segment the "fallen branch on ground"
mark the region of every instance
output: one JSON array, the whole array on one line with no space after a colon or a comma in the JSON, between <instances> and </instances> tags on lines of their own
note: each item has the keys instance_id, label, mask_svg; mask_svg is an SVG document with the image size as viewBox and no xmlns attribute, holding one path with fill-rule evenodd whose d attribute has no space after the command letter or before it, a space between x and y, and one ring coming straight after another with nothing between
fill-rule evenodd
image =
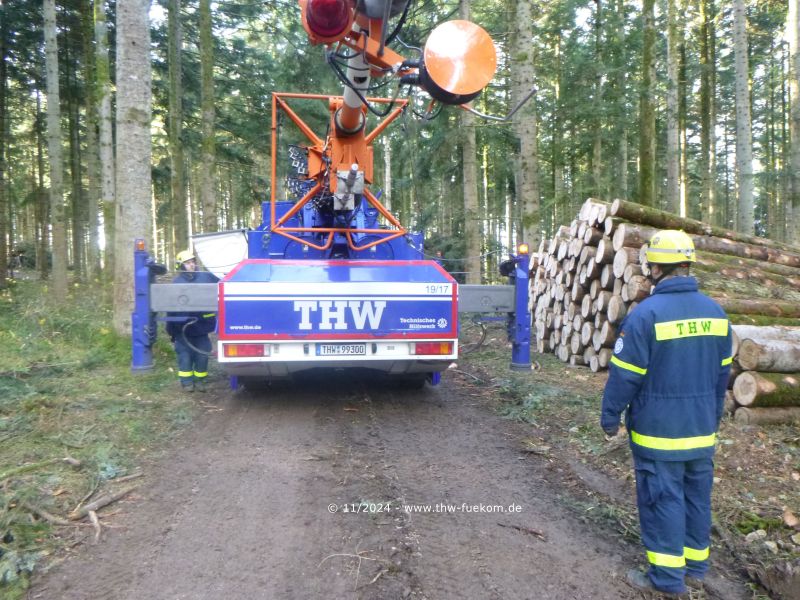
<instances>
[{"instance_id":1,"label":"fallen branch on ground","mask_svg":"<svg viewBox=\"0 0 800 600\"><path fill-rule=\"evenodd\" d=\"M505 524L501 523L496 523L500 526L506 528L510 528L537 537L545 542L547 539L546 535L542 532L538 530L521 526Z\"/></svg>"},{"instance_id":2,"label":"fallen branch on ground","mask_svg":"<svg viewBox=\"0 0 800 600\"><path fill-rule=\"evenodd\" d=\"M39 469L43 467L48 466L62 462L76 468L80 467L82 463L78 460L70 457L65 457L61 458L56 458L20 466L11 469L1 474L0 475L0 481L3 481L11 477Z\"/></svg>"},{"instance_id":3,"label":"fallen branch on ground","mask_svg":"<svg viewBox=\"0 0 800 600\"><path fill-rule=\"evenodd\" d=\"M69 519L74 521L84 519L90 512L99 510L101 508L119 500L135 490L139 486L132 486L117 492L103 496L91 503L69 514Z\"/></svg>"},{"instance_id":4,"label":"fallen branch on ground","mask_svg":"<svg viewBox=\"0 0 800 600\"><path fill-rule=\"evenodd\" d=\"M89 518L94 529L95 530L94 543L98 542L100 538L102 530L99 520L95 511L91 510L88 513Z\"/></svg>"},{"instance_id":5,"label":"fallen branch on ground","mask_svg":"<svg viewBox=\"0 0 800 600\"><path fill-rule=\"evenodd\" d=\"M83 525L82 523L76 523L62 518L52 514L42 508L28 502L21 501L19 504L20 507L54 525L63 526L68 526L73 527Z\"/></svg>"}]
</instances>

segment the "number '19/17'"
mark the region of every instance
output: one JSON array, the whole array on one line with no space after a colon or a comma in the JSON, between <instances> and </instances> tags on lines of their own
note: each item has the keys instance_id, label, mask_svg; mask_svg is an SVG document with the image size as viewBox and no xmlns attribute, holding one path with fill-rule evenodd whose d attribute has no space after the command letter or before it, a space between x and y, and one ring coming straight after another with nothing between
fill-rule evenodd
<instances>
[{"instance_id":1,"label":"number '19/17'","mask_svg":"<svg viewBox=\"0 0 800 600\"><path fill-rule=\"evenodd\" d=\"M437 284L432 284L426 286L427 293L432 294L444 294L449 292L449 285L443 284L435 285Z\"/></svg>"}]
</instances>

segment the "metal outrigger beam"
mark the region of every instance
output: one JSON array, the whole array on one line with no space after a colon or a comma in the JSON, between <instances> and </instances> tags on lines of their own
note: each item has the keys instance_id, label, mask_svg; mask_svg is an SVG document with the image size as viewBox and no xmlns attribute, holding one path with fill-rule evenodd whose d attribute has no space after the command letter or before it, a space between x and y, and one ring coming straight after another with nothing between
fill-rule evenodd
<instances>
[{"instance_id":1,"label":"metal outrigger beam","mask_svg":"<svg viewBox=\"0 0 800 600\"><path fill-rule=\"evenodd\" d=\"M156 276L166 273L166 267L155 262L145 249L143 240L137 240L134 255L135 306L132 315L132 371L145 371L153 368L152 347L156 341L158 320L155 315L160 312L216 312L218 308L218 284L192 284L156 283ZM501 264L501 274L509 278L509 285L472 285L466 284L458 286L458 313L505 314L508 321L508 335L512 345L511 369L526 370L530 368L531 313L528 305L529 285L529 255L517 254Z\"/></svg>"}]
</instances>

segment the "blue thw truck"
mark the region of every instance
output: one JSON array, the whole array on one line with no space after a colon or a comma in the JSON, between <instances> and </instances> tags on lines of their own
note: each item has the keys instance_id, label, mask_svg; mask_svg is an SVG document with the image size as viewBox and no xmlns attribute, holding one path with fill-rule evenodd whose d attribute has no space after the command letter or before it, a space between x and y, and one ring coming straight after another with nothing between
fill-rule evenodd
<instances>
[{"instance_id":1,"label":"blue thw truck","mask_svg":"<svg viewBox=\"0 0 800 600\"><path fill-rule=\"evenodd\" d=\"M271 154L271 198L262 204L262 223L256 229L194 236L195 249L203 264L222 278L218 284L155 284L156 264L139 242L136 251L136 309L133 315L133 369L149 369L159 312L215 311L218 315L217 361L236 382L266 381L317 368L367 368L420 383L434 381L458 356L459 312L511 314L512 366L527 368L530 363L530 315L528 307L528 255L520 252L506 270L514 286L461 286L437 261L426 259L422 234L407 230L373 193L373 142L392 121L409 111L409 100L367 97L372 77L396 78L399 88L419 89L431 96L426 118L438 113L434 104L466 106L492 79L496 65L494 45L484 30L469 21L445 22L432 32L418 58L409 61L388 47L405 23L408 0L299 0L304 27L312 43L326 46L325 58L344 85L343 96L279 93L272 95ZM305 111L318 116L321 102L329 112L325 134L319 134L299 116ZM282 132L295 143L279 145Z\"/></svg>"}]
</instances>

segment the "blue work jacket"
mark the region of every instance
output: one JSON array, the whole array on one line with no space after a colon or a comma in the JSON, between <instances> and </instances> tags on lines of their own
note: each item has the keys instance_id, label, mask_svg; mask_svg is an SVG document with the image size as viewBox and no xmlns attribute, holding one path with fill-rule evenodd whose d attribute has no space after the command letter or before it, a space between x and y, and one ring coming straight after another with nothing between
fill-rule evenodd
<instances>
[{"instance_id":1,"label":"blue work jacket","mask_svg":"<svg viewBox=\"0 0 800 600\"><path fill-rule=\"evenodd\" d=\"M184 321L167 321L166 328L168 335L173 339L180 336L184 336L190 338L206 336L216 330L217 321L215 313L185 312L170 312L167 316L176 317L185 317ZM218 278L210 272L204 271L180 271L177 276L173 279L173 283L218 283Z\"/></svg>"},{"instance_id":2,"label":"blue work jacket","mask_svg":"<svg viewBox=\"0 0 800 600\"><path fill-rule=\"evenodd\" d=\"M725 312L715 301L700 293L694 277L672 277L658 283L652 295L640 303L622 322L610 362L610 370L602 401L601 426L610 430L619 425L621 413L626 410L626 421L633 453L642 458L654 460L681 461L713 456L717 431L721 417L731 362L731 328Z\"/></svg>"}]
</instances>

